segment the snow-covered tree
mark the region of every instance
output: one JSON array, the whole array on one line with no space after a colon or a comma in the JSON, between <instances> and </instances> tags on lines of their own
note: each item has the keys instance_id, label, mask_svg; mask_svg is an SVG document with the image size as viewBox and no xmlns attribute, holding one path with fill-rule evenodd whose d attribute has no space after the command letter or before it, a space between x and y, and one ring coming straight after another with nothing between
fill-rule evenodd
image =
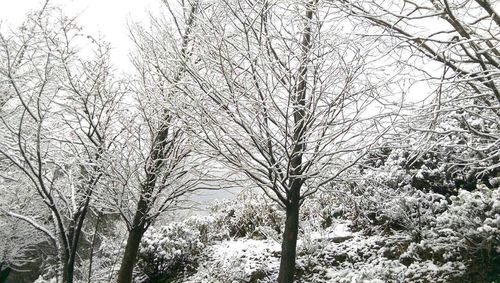
<instances>
[{"instance_id":1,"label":"snow-covered tree","mask_svg":"<svg viewBox=\"0 0 500 283\"><path fill-rule=\"evenodd\" d=\"M251 186L260 188L271 199L276 201L287 212L283 237L279 282L292 282L294 274L300 207L304 200L353 165L382 134L386 125L380 125L380 119L388 113L381 109L389 104L381 94L387 80L372 80L368 74L376 74L373 62L380 58L370 57L375 49L372 41L361 42L342 31L345 23L324 1L271 2L251 1L246 2L220 1L207 5L199 17L192 59L184 61L190 80L178 88L193 99L183 110L190 119L190 128L204 141L206 154L224 164L241 178L251 181ZM377 68L385 65L379 61Z\"/></svg>"},{"instance_id":2,"label":"snow-covered tree","mask_svg":"<svg viewBox=\"0 0 500 283\"><path fill-rule=\"evenodd\" d=\"M102 166L107 150L112 147L114 135L114 114L120 98L120 92L110 73L109 50L107 45L84 34L72 18L64 17L59 10L46 4L43 9L33 14L17 29L0 35L0 84L4 98L0 111L0 152L2 164L1 189L16 192L11 200L2 207L2 215L15 218L30 225L44 235L56 250L60 267L56 276L64 282L73 282L75 268L86 219L89 214L96 191L104 189L102 182L105 170ZM31 206L24 205L16 200L27 199L21 196L29 196ZM84 43L89 53L85 54L81 48Z\"/></svg>"},{"instance_id":3,"label":"snow-covered tree","mask_svg":"<svg viewBox=\"0 0 500 283\"><path fill-rule=\"evenodd\" d=\"M184 16L176 16L169 3L165 0L165 7L170 13L169 17L150 16L150 27L135 25L130 32L136 48L132 59L136 70L136 74L131 85L131 90L136 96L136 110L130 110L133 115L125 127L127 131L124 142L121 166L116 168L124 178L120 180L125 193L118 188L115 201L127 223L128 236L117 282L131 282L135 263L143 235L153 223L163 212L179 207L184 199L202 186L207 177L206 170L201 169L204 160L192 152L196 141L185 131L186 121L180 118L178 108L183 95L178 90L178 85L184 83L185 69L180 61L189 60L191 51L192 31L195 25L199 6L198 2L180 4ZM169 28L174 20L177 29L174 33Z\"/></svg>"},{"instance_id":4,"label":"snow-covered tree","mask_svg":"<svg viewBox=\"0 0 500 283\"><path fill-rule=\"evenodd\" d=\"M420 0L418 1L365 1L361 2L347 1L331 1L343 10L358 24L369 23L373 28L371 36L375 35L391 38L395 46L394 56L412 68L414 76L423 71L422 81L432 88L430 99L424 106L416 111L409 126L418 132L427 133L420 141L422 155L437 148L448 147L454 158L448 162L452 174L456 171L464 171L470 180L477 178L490 187L489 179L498 177L500 173L500 110L499 72L500 68L500 18L497 5L493 1L479 0L442 0L430 1Z\"/></svg>"}]
</instances>

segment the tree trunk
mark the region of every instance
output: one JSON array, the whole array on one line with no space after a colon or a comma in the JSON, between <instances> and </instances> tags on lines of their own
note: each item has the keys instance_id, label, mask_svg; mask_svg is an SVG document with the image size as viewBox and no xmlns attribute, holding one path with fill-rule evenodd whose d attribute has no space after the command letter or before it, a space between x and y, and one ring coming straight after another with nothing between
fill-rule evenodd
<instances>
[{"instance_id":1,"label":"tree trunk","mask_svg":"<svg viewBox=\"0 0 500 283\"><path fill-rule=\"evenodd\" d=\"M66 280L65 278L64 283L73 283L74 271L74 260L73 263L69 263L66 267L65 274Z\"/></svg>"},{"instance_id":2,"label":"tree trunk","mask_svg":"<svg viewBox=\"0 0 500 283\"><path fill-rule=\"evenodd\" d=\"M133 270L135 265L140 243L143 235L145 231L146 224L145 217L148 205L146 200L142 195L138 202L138 207L134 216L132 227L129 232L128 238L126 243L125 250L118 275L117 283L132 283Z\"/></svg>"},{"instance_id":3,"label":"tree trunk","mask_svg":"<svg viewBox=\"0 0 500 283\"><path fill-rule=\"evenodd\" d=\"M67 254L65 257L65 261L63 273L63 282L66 283L73 283L74 273L74 268L76 256L76 251L78 244L78 236L76 236L76 239L74 238L77 232L75 230L74 224L73 224L68 228L69 232L69 233L67 237L69 240L68 239L68 244L70 248L66 249Z\"/></svg>"},{"instance_id":4,"label":"tree trunk","mask_svg":"<svg viewBox=\"0 0 500 283\"><path fill-rule=\"evenodd\" d=\"M122 259L121 265L119 270L117 283L128 283L132 282L133 271L135 264L139 248L140 243L143 235L142 229L141 230L139 227L131 229L129 233L125 249L124 255Z\"/></svg>"},{"instance_id":5,"label":"tree trunk","mask_svg":"<svg viewBox=\"0 0 500 283\"><path fill-rule=\"evenodd\" d=\"M69 250L66 248L64 252L64 254L63 261L64 259L62 274L62 282L65 283L72 283L73 281L73 272L74 271L70 270L69 259Z\"/></svg>"},{"instance_id":6,"label":"tree trunk","mask_svg":"<svg viewBox=\"0 0 500 283\"><path fill-rule=\"evenodd\" d=\"M100 223L101 215L98 215L97 222L96 220L96 225L94 230L94 234L92 236L90 254L89 258L88 277L88 283L91 283L92 271L93 260L95 244L96 242L99 224Z\"/></svg>"},{"instance_id":7,"label":"tree trunk","mask_svg":"<svg viewBox=\"0 0 500 283\"><path fill-rule=\"evenodd\" d=\"M294 200L293 199L286 209L286 216L285 229L283 234L282 245L281 250L282 248L278 281L280 283L289 283L293 282L294 275L295 271L296 249L298 233L299 217L299 207L300 207L298 199Z\"/></svg>"},{"instance_id":8,"label":"tree trunk","mask_svg":"<svg viewBox=\"0 0 500 283\"><path fill-rule=\"evenodd\" d=\"M1 262L0 264L0 283L6 283L7 281L7 279L12 269L8 266L4 269L2 270Z\"/></svg>"}]
</instances>

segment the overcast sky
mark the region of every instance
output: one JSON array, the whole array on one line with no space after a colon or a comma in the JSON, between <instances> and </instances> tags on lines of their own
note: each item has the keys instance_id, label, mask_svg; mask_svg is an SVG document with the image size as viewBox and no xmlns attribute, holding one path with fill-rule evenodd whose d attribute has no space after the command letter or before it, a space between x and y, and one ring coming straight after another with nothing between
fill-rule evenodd
<instances>
[{"instance_id":1,"label":"overcast sky","mask_svg":"<svg viewBox=\"0 0 500 283\"><path fill-rule=\"evenodd\" d=\"M68 16L80 15L78 18L80 23L89 34L96 35L100 32L103 36L105 40L111 43L113 47L112 56L114 64L117 68L123 70L131 66L128 60L128 52L131 47L131 43L128 37L127 22L132 20L135 21L140 21L145 18L148 10L157 10L161 3L160 0L50 0L51 4L61 6ZM19 25L24 19L26 13L31 10L42 8L44 0L0 0L0 18L3 28L7 25Z\"/></svg>"}]
</instances>

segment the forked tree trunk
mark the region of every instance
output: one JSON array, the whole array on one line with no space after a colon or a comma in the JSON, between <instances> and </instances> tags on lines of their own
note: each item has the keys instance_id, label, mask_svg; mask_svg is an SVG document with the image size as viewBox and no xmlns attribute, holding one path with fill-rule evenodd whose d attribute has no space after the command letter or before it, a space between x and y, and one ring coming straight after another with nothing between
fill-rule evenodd
<instances>
[{"instance_id":1,"label":"forked tree trunk","mask_svg":"<svg viewBox=\"0 0 500 283\"><path fill-rule=\"evenodd\" d=\"M68 244L70 248L68 251L67 260L65 265L64 276L66 279L62 282L69 283L74 283L74 276L75 264L79 242L80 237L82 230L83 225L83 221L86 217L88 202L87 203L83 210L82 214L78 216L76 222L78 223L76 227L71 227L68 239L70 239Z\"/></svg>"},{"instance_id":2,"label":"forked tree trunk","mask_svg":"<svg viewBox=\"0 0 500 283\"><path fill-rule=\"evenodd\" d=\"M138 207L134 216L132 227L129 232L126 244L125 249L120 268L118 275L117 283L128 283L132 282L133 277L133 271L136 261L139 249L140 242L145 231L146 224L145 217L148 205L148 204L145 198L141 196L138 202Z\"/></svg>"}]
</instances>

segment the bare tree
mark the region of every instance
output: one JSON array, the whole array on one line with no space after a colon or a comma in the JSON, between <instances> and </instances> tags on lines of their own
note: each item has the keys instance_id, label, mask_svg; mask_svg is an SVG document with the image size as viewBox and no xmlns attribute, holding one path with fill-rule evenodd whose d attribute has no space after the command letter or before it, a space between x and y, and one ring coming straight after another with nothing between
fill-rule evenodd
<instances>
[{"instance_id":1,"label":"bare tree","mask_svg":"<svg viewBox=\"0 0 500 283\"><path fill-rule=\"evenodd\" d=\"M197 168L201 165L200 159L192 154L193 141L185 131L185 121L179 118L176 109L181 98L176 86L184 79L185 69L178 61L188 60L190 56L191 34L199 7L197 2L187 3L182 7L184 17L176 17L173 9L166 0L165 5L172 17L166 18L151 16L151 25L150 29L136 25L132 31L132 37L137 49L133 59L137 72L137 78L133 84L132 91L137 94L139 112L133 119L136 126L129 125L131 146L129 153L136 152L137 160L131 162L137 170L129 170L127 177L123 179L124 189L130 188L129 179L133 179L136 187L131 190L136 192L137 198L122 208L126 210L130 206L135 207L131 220L122 209L128 228L128 236L118 276L118 282L131 282L140 242L143 235L158 216L167 210L179 207L179 202L200 187L206 175ZM173 18L178 34L173 34L168 29ZM128 163L124 166L130 166L130 157L135 154L129 154ZM124 201L118 198L119 203Z\"/></svg>"},{"instance_id":2,"label":"bare tree","mask_svg":"<svg viewBox=\"0 0 500 283\"><path fill-rule=\"evenodd\" d=\"M417 1L365 1L361 2L347 1L332 1L360 24L364 21L380 29L374 35L388 37L408 56L398 58L407 63L411 60L410 67L425 71L424 80L430 84L434 83L432 102L418 111L418 123L412 123L415 130L426 133L426 142L422 143L422 152L430 151L436 145L446 143L455 148L458 153L463 152L468 154L454 154L455 158L449 163L456 168L467 168L475 178L481 178L488 186L488 176L497 176L500 172L500 93L499 89L500 63L500 17L494 1L480 0L421 0ZM437 62L441 67L437 73L423 64ZM431 137L434 142L428 142Z\"/></svg>"},{"instance_id":3,"label":"bare tree","mask_svg":"<svg viewBox=\"0 0 500 283\"><path fill-rule=\"evenodd\" d=\"M204 142L207 154L244 176L286 210L286 221L283 235L279 282L292 282L294 277L300 206L308 197L337 178L350 167L374 144L384 131L379 121L388 113L381 109L390 104L380 93L386 82L382 80L374 84L367 74L374 70L368 55L373 51L372 42L365 41L363 46L352 36L340 32L345 22L323 3L313 0L288 2L248 1L221 1L207 5L200 17L196 32L193 60L184 61L190 81L178 87L193 99L182 109L191 120L190 127Z\"/></svg>"},{"instance_id":4,"label":"bare tree","mask_svg":"<svg viewBox=\"0 0 500 283\"><path fill-rule=\"evenodd\" d=\"M7 34L0 35L0 80L5 97L0 114L0 153L6 165L5 177L17 182L16 188L20 193L34 196L32 203L40 203L44 211L27 210L17 211L2 207L4 214L29 224L46 236L57 250L61 267L59 271L63 282L73 282L79 244L94 192L102 188L100 181L103 175L103 169L100 164L113 140L111 133L114 112L119 100L119 93L112 83L108 54L109 48L104 44L82 34L74 19L65 17L56 9L46 5L40 12L32 15L19 29ZM94 54L85 57L77 51L85 43Z\"/></svg>"}]
</instances>

